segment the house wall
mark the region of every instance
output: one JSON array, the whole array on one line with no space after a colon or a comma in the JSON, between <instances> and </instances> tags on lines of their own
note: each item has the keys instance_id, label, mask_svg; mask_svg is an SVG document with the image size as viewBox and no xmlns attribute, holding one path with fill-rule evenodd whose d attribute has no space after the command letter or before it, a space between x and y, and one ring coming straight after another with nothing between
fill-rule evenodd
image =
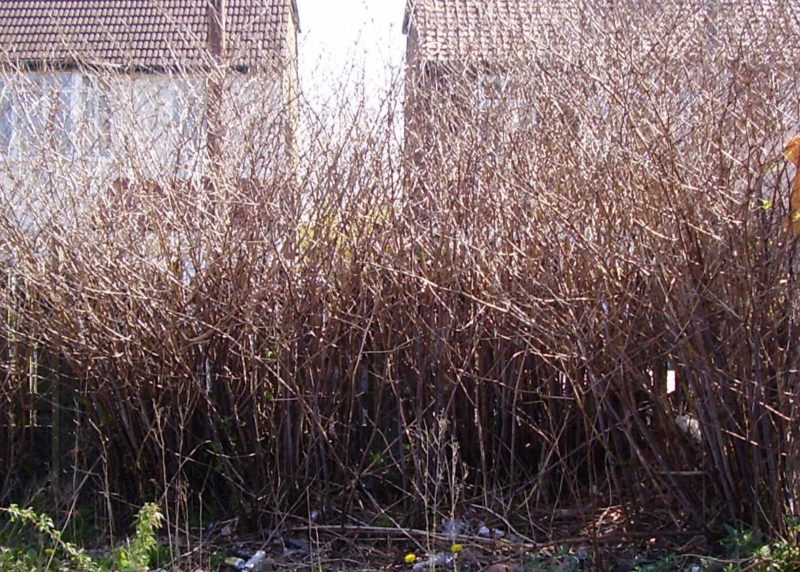
<instances>
[{"instance_id":1,"label":"house wall","mask_svg":"<svg viewBox=\"0 0 800 572\"><path fill-rule=\"evenodd\" d=\"M290 10L290 17L285 44L288 53L285 65L281 75L282 79L282 93L287 110L285 132L287 150L293 163L297 161L297 148L296 133L299 122L299 95L300 91L298 61L299 56L298 49L297 34L299 27L299 22L295 21L295 12Z\"/></svg>"},{"instance_id":2,"label":"house wall","mask_svg":"<svg viewBox=\"0 0 800 572\"><path fill-rule=\"evenodd\" d=\"M479 117L480 107L480 95L478 77L478 71L470 64L457 62L449 63L412 60L406 67L405 104L405 143L406 154L416 165L421 167L433 149L443 150L447 146L456 142L456 136L468 132ZM410 46L409 52L413 53L414 47Z\"/></svg>"},{"instance_id":3,"label":"house wall","mask_svg":"<svg viewBox=\"0 0 800 572\"><path fill-rule=\"evenodd\" d=\"M405 135L404 142L406 152L411 155L420 147L421 128L416 124L422 119L418 101L419 96L426 91L420 84L422 80L422 73L421 64L417 58L418 42L418 35L415 27L411 26L407 31L405 63L406 62L404 79L405 83L404 90L405 97L404 110Z\"/></svg>"},{"instance_id":4,"label":"house wall","mask_svg":"<svg viewBox=\"0 0 800 572\"><path fill-rule=\"evenodd\" d=\"M200 77L156 74L114 75L89 75L75 71L55 72L0 73L0 172L24 170L34 163L66 161L75 164L103 165L109 177L166 176L183 179L198 179L203 176L206 141L206 80ZM231 173L250 178L263 176L288 152L279 143L284 128L283 82L261 74L235 74L228 79L225 104L226 144L226 167Z\"/></svg>"}]
</instances>

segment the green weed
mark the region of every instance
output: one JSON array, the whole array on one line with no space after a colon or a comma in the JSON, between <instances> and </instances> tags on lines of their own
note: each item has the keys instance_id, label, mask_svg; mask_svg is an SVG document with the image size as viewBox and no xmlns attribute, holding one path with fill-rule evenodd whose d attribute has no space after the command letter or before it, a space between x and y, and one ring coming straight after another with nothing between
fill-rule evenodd
<instances>
[{"instance_id":1,"label":"green weed","mask_svg":"<svg viewBox=\"0 0 800 572\"><path fill-rule=\"evenodd\" d=\"M19 542L20 546L10 547L0 545L0 570L15 572L28 572L32 570L75 570L87 572L104 572L108 571L131 572L142 572L148 570L150 562L158 546L156 534L162 523L162 515L158 506L151 502L142 507L136 517L134 537L127 542L125 547L115 551L109 559L94 559L88 555L84 549L64 539L62 532L55 525L51 517L37 512L31 508L21 508L15 503L6 508L0 508L0 512L5 513L11 522L31 527L40 540L39 545L35 546L29 542Z\"/></svg>"},{"instance_id":2,"label":"green weed","mask_svg":"<svg viewBox=\"0 0 800 572\"><path fill-rule=\"evenodd\" d=\"M794 520L789 523L788 533L785 538L779 538L770 542L763 541L760 535L748 530L726 526L728 534L722 542L728 556L738 562L726 564L725 572L736 572L740 570L745 570L757 572L789 572L800 569L800 546L798 542L800 535L800 522Z\"/></svg>"}]
</instances>

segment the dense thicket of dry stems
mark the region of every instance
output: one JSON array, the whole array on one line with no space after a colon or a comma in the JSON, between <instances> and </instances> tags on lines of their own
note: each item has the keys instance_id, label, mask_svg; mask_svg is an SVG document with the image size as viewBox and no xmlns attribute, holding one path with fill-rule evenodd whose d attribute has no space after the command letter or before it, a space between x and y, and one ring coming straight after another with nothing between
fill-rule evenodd
<instances>
[{"instance_id":1,"label":"dense thicket of dry stems","mask_svg":"<svg viewBox=\"0 0 800 572\"><path fill-rule=\"evenodd\" d=\"M623 504L631 518L643 507L671 514L675 523L709 527L736 520L777 528L798 509L798 324L796 243L783 227L792 172L779 153L800 119L800 83L794 46L800 45L800 26L787 1L759 19L747 8L695 8L690 2L635 3L640 7L542 15L542 34L522 42L515 57L494 68L457 62L425 72L439 91L411 101L404 146L400 100L390 93L379 115L352 101L336 102L336 114L304 109L301 152L295 161L270 146L281 138L231 148L216 185L207 186L131 147L110 145L105 162L125 169L125 186L90 153L63 153L56 137L36 139L34 149L1 164L0 238L6 282L0 293L4 316L0 493L6 501L21 496L43 453L27 445L33 440L31 378L53 410L61 487L90 499L103 490L110 511L121 501L195 499L249 515L306 511L308 505L380 511L403 499L416 519L458 510L468 498L523 519L543 508ZM697 444L674 423L678 414L694 415L703 434ZM5 90L42 89L10 69L3 76ZM274 158L267 172L256 177L242 165L268 154ZM267 126L278 121L274 108L249 109ZM164 136L133 125L127 142ZM666 368L676 369L678 391L666 394ZM86 70L93 82L114 82L117 77Z\"/></svg>"}]
</instances>

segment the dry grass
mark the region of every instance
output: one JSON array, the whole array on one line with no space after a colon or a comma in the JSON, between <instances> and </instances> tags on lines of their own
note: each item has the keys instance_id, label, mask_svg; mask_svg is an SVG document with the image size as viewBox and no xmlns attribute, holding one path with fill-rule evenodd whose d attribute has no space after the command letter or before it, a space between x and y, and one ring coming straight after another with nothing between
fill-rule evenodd
<instances>
[{"instance_id":1,"label":"dry grass","mask_svg":"<svg viewBox=\"0 0 800 572\"><path fill-rule=\"evenodd\" d=\"M684 3L643 7L645 17L619 7L610 15L555 16L548 42L531 38L508 65L479 72L511 78L501 96L477 109L473 66L458 64L445 69L448 92L414 103L426 110L409 124L416 134L400 144L401 98L390 92L379 115L364 112L363 102L340 102L342 121L333 125L310 109L301 109L305 137L296 161L281 151L279 136L229 150L225 165L194 179L145 151L166 135L133 123L123 107L117 112L118 136L101 171L94 155L63 151L56 137L39 138L13 161L0 162L0 243L6 280L0 294L6 325L2 348L0 499L20 499L47 470L30 409L38 399L51 405L41 418L54 425L61 498L91 503L110 520L145 500L160 499L171 522L184 521L200 502L218 512L234 511L255 527L322 506L329 514L365 512L430 529L475 501L539 537L558 531L553 519L541 526L541 511L574 509L588 523L602 506L620 506L621 528L630 530L643 510L662 515L674 526L713 530L732 520L779 531L798 505L798 326L796 241L784 229L792 171L779 157L783 145L799 126L798 20L788 1L756 24L746 8L723 9L715 28ZM3 86L17 96L43 100L25 74L6 69ZM686 412L700 420L700 444L681 433L673 418ZM247 117L276 130L284 116L271 106ZM664 380L668 363L677 371L678 391L667 395ZM171 133L176 149L186 149L197 133ZM87 76L100 83L117 80L87 69Z\"/></svg>"}]
</instances>

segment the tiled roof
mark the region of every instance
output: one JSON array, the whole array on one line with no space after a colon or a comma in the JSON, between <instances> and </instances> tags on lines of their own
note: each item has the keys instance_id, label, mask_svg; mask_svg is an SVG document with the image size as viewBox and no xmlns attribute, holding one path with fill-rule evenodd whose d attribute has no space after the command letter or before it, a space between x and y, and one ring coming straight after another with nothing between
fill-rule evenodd
<instances>
[{"instance_id":1,"label":"tiled roof","mask_svg":"<svg viewBox=\"0 0 800 572\"><path fill-rule=\"evenodd\" d=\"M531 37L544 10L570 10L569 6L575 3L562 0L541 1L531 0L408 0L404 25L404 33L413 27L419 34L419 57L428 60L450 60L470 56L485 59L495 59L514 52L521 39Z\"/></svg>"},{"instance_id":2,"label":"tiled roof","mask_svg":"<svg viewBox=\"0 0 800 572\"><path fill-rule=\"evenodd\" d=\"M0 0L0 58L9 58L14 62L40 64L105 63L137 68L173 68L177 66L201 64L207 53L207 0ZM281 63L288 54L287 41L290 23L296 20L296 0L227 0L226 23L228 50L233 65L246 68L257 68Z\"/></svg>"},{"instance_id":3,"label":"tiled roof","mask_svg":"<svg viewBox=\"0 0 800 572\"><path fill-rule=\"evenodd\" d=\"M635 9L644 12L669 10L670 1L677 6L685 6L683 0L432 0L407 0L403 29L404 33L414 32L417 36L415 57L427 61L449 61L467 58L488 61L495 61L514 56L524 49L526 41L534 40L541 47L558 42L564 30L571 28L579 29L581 20L590 12L596 12L600 21L604 19L600 13L617 7L621 9ZM750 39L758 35L758 27L766 22L774 22L774 14L786 15L793 0L718 0L712 3L707 0L694 0L698 10L708 10L711 5L722 23L735 14L737 22L745 22Z\"/></svg>"}]
</instances>

